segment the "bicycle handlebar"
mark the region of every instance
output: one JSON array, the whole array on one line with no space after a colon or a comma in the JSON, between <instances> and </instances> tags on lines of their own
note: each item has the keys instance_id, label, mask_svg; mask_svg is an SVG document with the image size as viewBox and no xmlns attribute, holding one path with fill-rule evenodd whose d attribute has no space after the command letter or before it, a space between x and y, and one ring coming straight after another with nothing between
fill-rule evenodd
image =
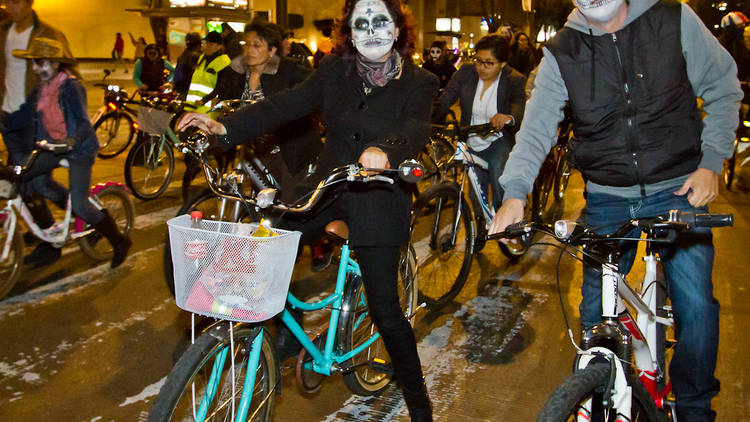
<instances>
[{"instance_id":1,"label":"bicycle handlebar","mask_svg":"<svg viewBox=\"0 0 750 422\"><path fill-rule=\"evenodd\" d=\"M506 227L504 231L487 236L488 240L503 238L516 238L532 231L540 232L550 235L562 243L574 245L579 245L585 242L596 241L604 241L614 238L620 239L634 226L648 232L659 230L666 230L673 233L699 227L719 227L732 226L734 222L733 214L710 214L702 213L698 214L691 211L671 210L668 213L649 218L631 220L624 224L611 235L599 235L571 221L559 220L552 226L537 223L525 222L514 223ZM661 241L673 241L675 236L669 236ZM632 240L639 241L639 237ZM582 235L572 236L577 233Z\"/></svg>"},{"instance_id":2,"label":"bicycle handlebar","mask_svg":"<svg viewBox=\"0 0 750 422\"><path fill-rule=\"evenodd\" d=\"M208 147L208 135L199 129L187 137L183 144L183 153L193 153L202 165L207 182L211 191L219 197L235 201L246 202L259 208L301 214L308 212L318 203L329 186L343 181L354 182L371 182L378 181L394 184L393 178L378 174L370 174L371 172L386 173L396 172L401 179L410 183L414 183L421 179L425 173L423 166L415 160L406 160L396 169L379 169L365 168L358 164L351 164L333 169L331 173L313 190L307 201L301 204L290 204L279 202L276 188L267 188L260 191L255 198L245 198L238 192L239 188L235 185L235 192L228 192L220 188L216 182L213 171L208 162L206 151Z\"/></svg>"}]
</instances>

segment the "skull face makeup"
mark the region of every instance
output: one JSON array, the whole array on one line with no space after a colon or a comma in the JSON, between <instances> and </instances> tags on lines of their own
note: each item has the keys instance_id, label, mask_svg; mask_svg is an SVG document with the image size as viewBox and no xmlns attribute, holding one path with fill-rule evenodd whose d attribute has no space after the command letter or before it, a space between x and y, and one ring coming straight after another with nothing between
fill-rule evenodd
<instances>
[{"instance_id":1,"label":"skull face makeup","mask_svg":"<svg viewBox=\"0 0 750 422\"><path fill-rule=\"evenodd\" d=\"M385 4L382 0L360 0L354 7L350 24L352 31L352 41L355 47L360 54L369 60L374 61L384 61L388 56L395 41L399 34L392 17Z\"/></svg>"},{"instance_id":2,"label":"skull face makeup","mask_svg":"<svg viewBox=\"0 0 750 422\"><path fill-rule=\"evenodd\" d=\"M597 23L605 23L612 19L624 2L624 0L574 0L575 5L586 18Z\"/></svg>"},{"instance_id":3,"label":"skull face makeup","mask_svg":"<svg viewBox=\"0 0 750 422\"><path fill-rule=\"evenodd\" d=\"M441 49L433 47L433 48L430 49L430 56L435 62L439 61L442 51Z\"/></svg>"},{"instance_id":4,"label":"skull face makeup","mask_svg":"<svg viewBox=\"0 0 750 422\"><path fill-rule=\"evenodd\" d=\"M37 74L41 82L45 83L50 81L53 77L57 75L60 66L58 62L47 59L34 59L32 62L32 71Z\"/></svg>"}]
</instances>

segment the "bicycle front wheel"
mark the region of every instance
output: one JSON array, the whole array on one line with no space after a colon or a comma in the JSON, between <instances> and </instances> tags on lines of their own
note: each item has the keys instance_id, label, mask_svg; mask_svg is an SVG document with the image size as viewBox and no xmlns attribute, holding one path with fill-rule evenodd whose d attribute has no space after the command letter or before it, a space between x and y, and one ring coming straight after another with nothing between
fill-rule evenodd
<instances>
[{"instance_id":1,"label":"bicycle front wheel","mask_svg":"<svg viewBox=\"0 0 750 422\"><path fill-rule=\"evenodd\" d=\"M134 225L135 217L135 208L133 202L128 193L122 186L111 185L104 188L90 198L96 207L110 215L115 222L120 232L125 235L129 235ZM111 259L114 253L111 245L99 232L93 232L87 236L83 237L78 240L79 246L84 253L92 259L100 261Z\"/></svg>"},{"instance_id":2,"label":"bicycle front wheel","mask_svg":"<svg viewBox=\"0 0 750 422\"><path fill-rule=\"evenodd\" d=\"M267 332L263 331L259 361L256 368L248 368L253 341L262 328L244 325L234 326L234 356L230 352L230 336L226 323L221 323L201 335L185 352L174 367L159 392L147 421L151 422L174 421L195 421L195 414L202 405L207 408L203 421L231 421L233 385L234 387L235 409L239 409L240 398L242 394L246 377L254 373L255 377L253 388L245 421L270 421L273 410L275 390L279 381L278 365ZM231 366L234 366L235 376L232 380Z\"/></svg>"},{"instance_id":3,"label":"bicycle front wheel","mask_svg":"<svg viewBox=\"0 0 750 422\"><path fill-rule=\"evenodd\" d=\"M617 420L618 410L611 407L603 407L602 402L603 392L610 379L611 368L608 362L592 363L586 367L573 373L562 383L548 399L537 418L537 422L555 422L587 420L591 422L613 422ZM651 397L639 381L629 382L632 388L631 422L664 422Z\"/></svg>"},{"instance_id":4,"label":"bicycle front wheel","mask_svg":"<svg viewBox=\"0 0 750 422\"><path fill-rule=\"evenodd\" d=\"M129 152L125 164L125 177L126 183L136 197L143 200L153 199L161 195L167 188L173 176L175 162L174 153L170 144L162 141L159 137L148 137L137 143Z\"/></svg>"},{"instance_id":5,"label":"bicycle front wheel","mask_svg":"<svg viewBox=\"0 0 750 422\"><path fill-rule=\"evenodd\" d=\"M364 287L360 276L348 272L346 286L344 308L349 310L345 317L341 319L337 336L339 352L343 354L356 349L371 338L378 331L369 314ZM391 361L380 336L376 341L349 360L341 365L352 370L344 374L344 382L353 393L360 395L375 395L385 388L391 380L390 376L373 365L373 363L388 365ZM398 290L402 311L408 318L413 327L414 320L413 315L417 306L416 258L413 248L407 246L402 250L398 273Z\"/></svg>"},{"instance_id":6,"label":"bicycle front wheel","mask_svg":"<svg viewBox=\"0 0 750 422\"><path fill-rule=\"evenodd\" d=\"M18 226L11 235L9 246L8 253L5 259L0 260L0 300L7 295L19 279L23 265L24 251L24 242ZM9 234L5 229L0 234L0 245L4 245L8 240ZM0 257L2 257L2 247L0 247Z\"/></svg>"},{"instance_id":7,"label":"bicycle front wheel","mask_svg":"<svg viewBox=\"0 0 750 422\"><path fill-rule=\"evenodd\" d=\"M430 187L418 198L413 207L411 229L411 242L416 252L419 275L419 300L425 302L430 309L438 309L451 301L457 296L467 279L471 268L474 249L475 228L470 207L454 184L438 184Z\"/></svg>"},{"instance_id":8,"label":"bicycle front wheel","mask_svg":"<svg viewBox=\"0 0 750 422\"><path fill-rule=\"evenodd\" d=\"M123 152L130 144L135 135L135 130L132 117L126 113L118 112L113 112L104 115L96 121L93 125L100 147L97 154L100 158L106 159L114 157Z\"/></svg>"}]
</instances>

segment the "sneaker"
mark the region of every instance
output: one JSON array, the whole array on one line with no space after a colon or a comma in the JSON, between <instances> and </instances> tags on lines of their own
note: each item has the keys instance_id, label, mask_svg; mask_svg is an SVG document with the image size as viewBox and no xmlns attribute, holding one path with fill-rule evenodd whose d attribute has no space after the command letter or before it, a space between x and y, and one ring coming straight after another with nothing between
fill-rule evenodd
<instances>
[{"instance_id":1,"label":"sneaker","mask_svg":"<svg viewBox=\"0 0 750 422\"><path fill-rule=\"evenodd\" d=\"M45 242L42 242L28 255L24 259L24 264L33 266L34 267L40 267L52 264L61 257L61 249L55 247L49 243Z\"/></svg>"},{"instance_id":2,"label":"sneaker","mask_svg":"<svg viewBox=\"0 0 750 422\"><path fill-rule=\"evenodd\" d=\"M312 262L311 269L313 272L317 272L322 271L330 265L332 261L332 246L327 242L320 240L312 243Z\"/></svg>"},{"instance_id":3,"label":"sneaker","mask_svg":"<svg viewBox=\"0 0 750 422\"><path fill-rule=\"evenodd\" d=\"M33 246L38 245L41 241L33 232L29 231L25 232L23 236L25 246Z\"/></svg>"}]
</instances>

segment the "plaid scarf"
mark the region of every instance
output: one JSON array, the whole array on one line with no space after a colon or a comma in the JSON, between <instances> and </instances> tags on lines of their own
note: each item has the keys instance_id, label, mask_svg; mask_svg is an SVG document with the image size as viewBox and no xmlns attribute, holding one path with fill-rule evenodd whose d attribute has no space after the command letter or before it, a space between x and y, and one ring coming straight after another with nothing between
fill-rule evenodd
<instances>
[{"instance_id":1,"label":"plaid scarf","mask_svg":"<svg viewBox=\"0 0 750 422\"><path fill-rule=\"evenodd\" d=\"M383 87L392 79L396 77L400 74L403 64L403 60L398 51L393 50L389 58L384 62L373 62L369 61L360 54L356 53L356 65L358 73L370 88L379 87Z\"/></svg>"}]
</instances>

